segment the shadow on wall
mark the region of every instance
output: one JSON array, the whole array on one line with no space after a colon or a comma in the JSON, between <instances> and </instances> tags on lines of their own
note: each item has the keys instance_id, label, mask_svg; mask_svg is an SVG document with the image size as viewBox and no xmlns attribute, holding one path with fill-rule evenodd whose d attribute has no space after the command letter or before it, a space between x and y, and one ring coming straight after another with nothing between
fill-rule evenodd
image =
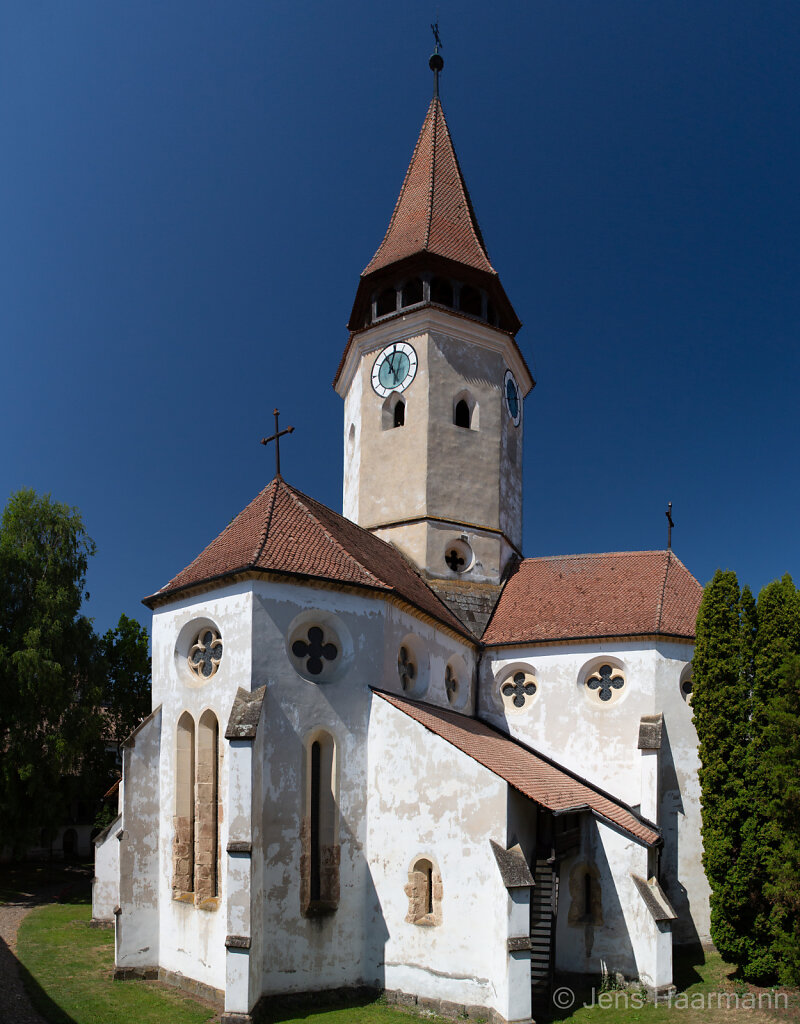
<instances>
[{"instance_id":1,"label":"shadow on wall","mask_svg":"<svg viewBox=\"0 0 800 1024\"><path fill-rule=\"evenodd\" d=\"M600 838L598 823L587 816L583 829L582 851L575 858L564 862L560 875L556 952L556 970L560 976L584 975L593 984L599 985L604 968L612 976L618 972L629 978L638 976L638 968L622 906L618 897L615 876Z\"/></svg>"},{"instance_id":2,"label":"shadow on wall","mask_svg":"<svg viewBox=\"0 0 800 1024\"><path fill-rule=\"evenodd\" d=\"M660 859L659 880L678 917L673 926L673 944L688 947L700 957L693 962L703 963L702 945L692 918L690 902L686 888L679 876L679 820L684 817L685 812L666 722L664 722L660 755L660 812L664 843Z\"/></svg>"},{"instance_id":3,"label":"shadow on wall","mask_svg":"<svg viewBox=\"0 0 800 1024\"><path fill-rule=\"evenodd\" d=\"M274 753L266 758L262 838L264 853L264 971L273 977L266 987L274 992L263 1000L270 1010L284 1002L305 1005L292 982L297 973L293 958L298 940L304 945L302 991L311 991L313 977L341 977L342 997L350 1006L362 987L375 997L375 989L384 990L384 953L388 932L365 852L367 763L366 744L344 748L352 727L325 698L311 718L319 722L319 733L333 737L335 763L328 778L330 801L328 809L316 790L326 786L324 743L319 771L314 756L316 729L300 736L268 689L265 722L269 723L268 745ZM330 994L331 1006L342 1005L337 991ZM318 867L313 852L315 833L319 844ZM286 975L286 986L276 985L276 975ZM346 802L339 799L343 789L349 794ZM363 763L352 763L353 756L363 759ZM321 990L341 988L327 984Z\"/></svg>"}]
</instances>

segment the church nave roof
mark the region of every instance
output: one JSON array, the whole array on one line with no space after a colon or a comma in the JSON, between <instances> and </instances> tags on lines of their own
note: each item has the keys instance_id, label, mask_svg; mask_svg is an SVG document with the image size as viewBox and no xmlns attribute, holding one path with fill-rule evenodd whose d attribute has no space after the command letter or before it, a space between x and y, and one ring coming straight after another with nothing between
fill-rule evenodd
<instances>
[{"instance_id":1,"label":"church nave roof","mask_svg":"<svg viewBox=\"0 0 800 1024\"><path fill-rule=\"evenodd\" d=\"M650 636L657 635L694 640L695 624L703 588L671 550L552 556L524 559L517 567L507 582L482 638L488 645L538 643L606 637Z\"/></svg>"}]
</instances>

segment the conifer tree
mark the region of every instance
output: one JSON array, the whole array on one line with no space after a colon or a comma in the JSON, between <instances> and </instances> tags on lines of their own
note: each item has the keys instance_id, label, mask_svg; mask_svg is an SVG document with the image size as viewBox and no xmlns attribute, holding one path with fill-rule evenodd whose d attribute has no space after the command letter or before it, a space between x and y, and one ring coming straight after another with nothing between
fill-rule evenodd
<instances>
[{"instance_id":1,"label":"conifer tree","mask_svg":"<svg viewBox=\"0 0 800 1024\"><path fill-rule=\"evenodd\" d=\"M777 960L780 980L784 985L800 985L800 655L790 655L777 675L778 695L772 704L765 732L765 768L769 773L773 794L768 808L775 827L775 843L767 858L768 880L764 891L770 902L774 952Z\"/></svg>"},{"instance_id":2,"label":"conifer tree","mask_svg":"<svg viewBox=\"0 0 800 1024\"><path fill-rule=\"evenodd\" d=\"M711 936L723 957L738 964L748 960L746 931L749 907L747 870L739 862L750 809L745 786L750 694L749 687L754 612L752 596L746 597L743 615L742 597L735 572L718 570L705 592L698 614L693 672L693 712L699 740L703 861L711 889Z\"/></svg>"}]
</instances>

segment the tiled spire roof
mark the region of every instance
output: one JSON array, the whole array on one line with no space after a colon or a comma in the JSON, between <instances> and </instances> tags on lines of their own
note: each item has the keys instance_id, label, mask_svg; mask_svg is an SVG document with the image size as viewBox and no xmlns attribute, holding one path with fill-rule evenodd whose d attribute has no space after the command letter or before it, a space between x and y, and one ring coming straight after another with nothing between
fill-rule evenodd
<instances>
[{"instance_id":1,"label":"tiled spire roof","mask_svg":"<svg viewBox=\"0 0 800 1024\"><path fill-rule=\"evenodd\" d=\"M671 550L573 555L524 559L508 581L482 638L485 644L515 644L604 637L658 635L694 639L695 625L703 588Z\"/></svg>"},{"instance_id":2,"label":"tiled spire roof","mask_svg":"<svg viewBox=\"0 0 800 1024\"><path fill-rule=\"evenodd\" d=\"M266 573L323 580L362 587L396 596L464 636L472 638L465 627L429 588L406 560L394 547L290 486L280 477L276 477L191 563L155 594L145 599L146 605L153 607L192 588L223 582L234 575Z\"/></svg>"},{"instance_id":3,"label":"tiled spire roof","mask_svg":"<svg viewBox=\"0 0 800 1024\"><path fill-rule=\"evenodd\" d=\"M491 264L458 161L439 97L434 95L428 110L385 237L363 274L370 274L400 260L422 253L431 253L486 273L497 274Z\"/></svg>"}]
</instances>

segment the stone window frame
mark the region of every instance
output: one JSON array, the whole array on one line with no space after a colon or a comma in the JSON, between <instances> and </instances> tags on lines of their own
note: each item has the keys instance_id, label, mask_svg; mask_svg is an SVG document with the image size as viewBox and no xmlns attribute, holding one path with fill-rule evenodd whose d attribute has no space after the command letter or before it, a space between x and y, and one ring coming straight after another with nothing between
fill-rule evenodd
<instances>
[{"instance_id":1,"label":"stone window frame","mask_svg":"<svg viewBox=\"0 0 800 1024\"><path fill-rule=\"evenodd\" d=\"M589 706L602 709L616 706L624 700L631 689L631 684L628 671L624 663L619 657L611 655L596 656L583 666L578 677L578 684ZM624 682L620 688L611 688L611 697L607 700L601 699L600 694L603 690L603 686L589 687L589 681L596 678L604 666L609 666L611 670L610 680L620 676Z\"/></svg>"},{"instance_id":2,"label":"stone window frame","mask_svg":"<svg viewBox=\"0 0 800 1024\"><path fill-rule=\"evenodd\" d=\"M476 559L475 553L466 536L461 535L456 538L449 540L445 546L442 556L443 564L451 574L453 578L459 578L465 576L474 567ZM460 564L453 566L456 559L460 560Z\"/></svg>"},{"instance_id":3,"label":"stone window frame","mask_svg":"<svg viewBox=\"0 0 800 1024\"><path fill-rule=\"evenodd\" d=\"M479 431L480 427L480 409L479 404L472 392L467 389L462 389L453 397L452 418L453 424L458 426L462 429L467 429L473 431ZM468 418L469 422L465 425L458 424L456 419L457 409L461 402L466 403L469 415Z\"/></svg>"},{"instance_id":4,"label":"stone window frame","mask_svg":"<svg viewBox=\"0 0 800 1024\"><path fill-rule=\"evenodd\" d=\"M173 842L173 899L206 910L216 910L220 904L221 886L221 853L220 832L223 813L220 781L222 753L220 738L219 720L215 711L209 707L203 710L197 722L187 709L182 712L176 725L175 766L175 808Z\"/></svg>"},{"instance_id":5,"label":"stone window frame","mask_svg":"<svg viewBox=\"0 0 800 1024\"><path fill-rule=\"evenodd\" d=\"M599 926L603 925L602 891L599 870L596 864L587 860L579 860L570 867L568 879L570 902L567 918L568 925L576 926L588 924Z\"/></svg>"},{"instance_id":6,"label":"stone window frame","mask_svg":"<svg viewBox=\"0 0 800 1024\"><path fill-rule=\"evenodd\" d=\"M679 690L681 698L690 709L692 707L693 687L693 667L690 661L683 669L680 675L679 684Z\"/></svg>"},{"instance_id":7,"label":"stone window frame","mask_svg":"<svg viewBox=\"0 0 800 1024\"><path fill-rule=\"evenodd\" d=\"M335 682L346 673L353 659L353 644L351 635L342 619L333 612L322 608L306 610L297 615L288 626L285 636L286 653L293 670L303 679L318 686ZM308 671L308 655L298 656L293 650L295 643L302 641L308 644L309 638L309 630L315 627L323 630L322 644L333 643L337 649L336 657L332 659L322 658L323 665L321 673L315 674Z\"/></svg>"},{"instance_id":8,"label":"stone window frame","mask_svg":"<svg viewBox=\"0 0 800 1024\"><path fill-rule=\"evenodd\" d=\"M405 919L407 923L425 927L434 927L442 925L442 911L443 891L442 878L436 859L429 853L421 853L413 858L408 870L408 881L403 890L408 899L408 911Z\"/></svg>"},{"instance_id":9,"label":"stone window frame","mask_svg":"<svg viewBox=\"0 0 800 1024\"><path fill-rule=\"evenodd\" d=\"M430 680L430 665L427 651L420 637L412 633L407 633L397 646L397 683L400 691L411 697L418 698L424 695L428 688ZM410 679L404 671L404 666L409 663L413 664L414 672Z\"/></svg>"},{"instance_id":10,"label":"stone window frame","mask_svg":"<svg viewBox=\"0 0 800 1024\"><path fill-rule=\"evenodd\" d=\"M531 710L532 706L540 699L541 691L541 682L536 668L531 662L521 662L508 663L496 676L496 685L495 690L497 703L502 712L508 714L523 714ZM524 701L521 706L515 702L515 695L506 695L503 691L508 685L513 683L520 673L526 678L525 688L532 683L535 688L533 693L523 692Z\"/></svg>"},{"instance_id":11,"label":"stone window frame","mask_svg":"<svg viewBox=\"0 0 800 1024\"><path fill-rule=\"evenodd\" d=\"M340 870L341 856L339 803L340 745L336 737L330 730L319 728L308 734L303 742L302 787L302 804L300 834L300 894L301 914L306 917L317 917L334 913L338 907L340 896Z\"/></svg>"},{"instance_id":12,"label":"stone window frame","mask_svg":"<svg viewBox=\"0 0 800 1024\"><path fill-rule=\"evenodd\" d=\"M193 689L198 689L206 686L210 683L217 684L225 673L227 660L225 654L226 643L223 629L214 619L204 614L193 614L183 623L178 632L173 653L173 658L177 679L183 684ZM191 667L190 660L192 652L198 641L208 631L215 633L222 645L222 652L214 671L208 676L199 673Z\"/></svg>"},{"instance_id":13,"label":"stone window frame","mask_svg":"<svg viewBox=\"0 0 800 1024\"><path fill-rule=\"evenodd\" d=\"M407 421L408 404L408 400L406 392L391 391L384 400L381 407L381 428L385 431L393 430L406 425ZM396 421L397 407L403 405L403 421L400 425Z\"/></svg>"}]
</instances>

